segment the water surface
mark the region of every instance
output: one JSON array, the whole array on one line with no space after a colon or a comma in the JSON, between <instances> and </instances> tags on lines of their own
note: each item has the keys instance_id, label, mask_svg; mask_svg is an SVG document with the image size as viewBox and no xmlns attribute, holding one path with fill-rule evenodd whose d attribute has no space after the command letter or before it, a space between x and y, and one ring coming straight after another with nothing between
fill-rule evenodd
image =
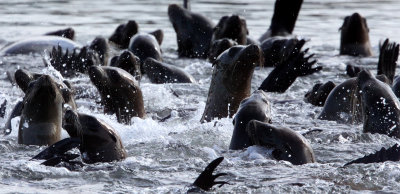
<instances>
[{"instance_id":1,"label":"water surface","mask_svg":"<svg viewBox=\"0 0 400 194\"><path fill-rule=\"evenodd\" d=\"M220 156L226 157L216 171L229 173L222 179L232 183L213 190L217 192L228 192L285 193L289 192L320 193L335 192L346 193L374 191L399 192L400 167L396 161L376 164L353 165L342 169L343 164L381 148L396 144L398 140L383 135L362 133L362 125L348 125L316 119L322 109L303 102L303 95L317 82L325 82L329 80L339 83L346 79L345 66L347 62L365 63L369 69L376 69L379 41L387 37L394 41L400 41L399 25L400 0L377 0L373 1L353 0L305 0L293 33L311 39L306 45L324 68L322 72L300 78L283 94L268 93L273 109L273 124L286 126L300 132L322 128L322 132L307 135L316 155L317 163L295 166L287 162L274 160L270 155L270 151L256 146L240 151L228 151L233 128L231 117L203 124L199 122L204 109L211 77L212 65L203 60L177 58L176 35L167 17L167 6L181 1L143 0L94 1L82 0L67 1L18 0L0 2L0 47L16 41L66 27L73 27L76 31L76 40L82 44L87 44L97 36L108 37L119 24L131 20L137 20L141 33L161 29L166 33L162 45L164 61L183 68L196 78L198 84L151 84L146 77L141 84L148 119L133 118L134 124L128 126L116 122L115 115L103 115L101 106L96 103L99 99L99 94L86 75L71 79L78 91L77 101L80 112L92 114L112 125L120 135L129 155L126 160L119 162L89 165L76 172L61 168L43 166L37 161L28 160L46 147L17 145L17 119L13 120L14 130L10 136L0 137L0 192L43 193L80 193L141 192L148 193L185 192L187 188L210 161ZM192 9L209 17L216 23L223 15L238 14L246 18L251 38L257 38L267 30L272 15L274 0L234 1L200 0L192 2ZM358 12L367 18L375 56L362 59L338 55L340 34L338 30L345 16ZM22 91L7 80L5 72L23 68L33 71L48 73L54 71L44 67L41 56L19 56L15 57L0 57L0 101L8 99L7 114L23 95ZM251 88L256 89L272 69L256 69ZM171 118L162 123L158 120L170 114ZM4 125L5 119L0 118L0 124Z\"/></svg>"}]
</instances>

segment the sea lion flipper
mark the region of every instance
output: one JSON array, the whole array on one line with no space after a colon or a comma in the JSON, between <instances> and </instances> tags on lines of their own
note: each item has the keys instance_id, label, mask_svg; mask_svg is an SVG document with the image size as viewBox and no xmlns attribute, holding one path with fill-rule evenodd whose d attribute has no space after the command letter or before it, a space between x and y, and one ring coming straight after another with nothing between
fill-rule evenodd
<instances>
[{"instance_id":1,"label":"sea lion flipper","mask_svg":"<svg viewBox=\"0 0 400 194\"><path fill-rule=\"evenodd\" d=\"M61 162L65 162L70 163L70 160L72 160L80 156L79 154L61 154L63 155L53 157L49 159L42 163L40 164L47 166L55 166L61 163Z\"/></svg>"},{"instance_id":2,"label":"sea lion flipper","mask_svg":"<svg viewBox=\"0 0 400 194\"><path fill-rule=\"evenodd\" d=\"M379 75L383 74L387 76L389 78L390 82L393 82L394 74L395 76L396 67L397 63L396 62L398 58L399 52L399 46L400 45L395 42L390 42L389 39L386 39L380 48L380 52L378 65L377 74Z\"/></svg>"},{"instance_id":3,"label":"sea lion flipper","mask_svg":"<svg viewBox=\"0 0 400 194\"><path fill-rule=\"evenodd\" d=\"M221 181L216 181L214 180L220 176L224 176L228 174L224 173L220 173L215 175L212 175L212 174L218 165L223 161L224 157L219 157L211 162L199 176L195 181L193 184L194 185L206 191L207 191L213 187L214 185L219 184L220 184L221 187L223 184L227 184L227 182Z\"/></svg>"},{"instance_id":4,"label":"sea lion flipper","mask_svg":"<svg viewBox=\"0 0 400 194\"><path fill-rule=\"evenodd\" d=\"M80 146L81 142L82 141L78 138L68 138L61 140L50 146L32 158L31 160L36 160L43 159L48 160L57 156L60 156L65 155L64 153L70 150L79 146Z\"/></svg>"},{"instance_id":5,"label":"sea lion flipper","mask_svg":"<svg viewBox=\"0 0 400 194\"><path fill-rule=\"evenodd\" d=\"M20 101L14 106L14 109L12 110L10 115L7 121L3 130L4 130L4 134L5 136L11 134L12 130L11 124L11 120L15 117L20 116L22 113L23 107L23 103L24 102Z\"/></svg>"},{"instance_id":6,"label":"sea lion flipper","mask_svg":"<svg viewBox=\"0 0 400 194\"><path fill-rule=\"evenodd\" d=\"M296 45L292 51L282 64L275 67L268 76L262 83L259 89L263 90L266 92L284 92L293 84L297 77L309 75L319 71L322 69L322 66L312 67L318 61L314 60L309 62L310 57L306 57L308 49L301 51L301 47L305 44L305 40L300 40Z\"/></svg>"},{"instance_id":7,"label":"sea lion flipper","mask_svg":"<svg viewBox=\"0 0 400 194\"><path fill-rule=\"evenodd\" d=\"M387 149L386 149L382 147L381 150L378 151L372 154L370 154L347 163L343 166L347 166L351 164L360 163L364 163L364 164L381 162L390 161L399 161L400 159L400 146L397 144L396 144L391 147Z\"/></svg>"}]
</instances>

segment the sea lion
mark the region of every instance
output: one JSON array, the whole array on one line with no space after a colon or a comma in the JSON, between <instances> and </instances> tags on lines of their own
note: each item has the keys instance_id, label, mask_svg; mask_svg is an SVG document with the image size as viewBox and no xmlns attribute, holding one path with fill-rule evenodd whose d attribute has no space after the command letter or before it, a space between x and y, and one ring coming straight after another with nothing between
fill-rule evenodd
<instances>
[{"instance_id":1,"label":"sea lion","mask_svg":"<svg viewBox=\"0 0 400 194\"><path fill-rule=\"evenodd\" d=\"M200 14L194 13L180 6L175 4L171 4L168 8L168 13L169 19L172 24L177 36L178 52L179 57L198 58L207 58L210 48L211 40L213 32L213 27L216 25L209 19Z\"/></svg>"},{"instance_id":2,"label":"sea lion","mask_svg":"<svg viewBox=\"0 0 400 194\"><path fill-rule=\"evenodd\" d=\"M313 105L323 107L327 98L330 93L335 87L336 86L333 82L329 81L324 84L320 83L318 83L312 87L313 88L306 93L304 99L304 101Z\"/></svg>"},{"instance_id":3,"label":"sea lion","mask_svg":"<svg viewBox=\"0 0 400 194\"><path fill-rule=\"evenodd\" d=\"M116 67L94 66L90 66L88 72L91 81L95 85L99 92L101 97L101 101L104 106L104 113L109 114L116 114L118 122L122 122L127 124L131 124L131 118L136 117L145 118L145 113L142 92L136 79L130 74L124 70Z\"/></svg>"},{"instance_id":4,"label":"sea lion","mask_svg":"<svg viewBox=\"0 0 400 194\"><path fill-rule=\"evenodd\" d=\"M259 39L259 42L262 42L267 39L274 36L287 36L292 34L301 6L303 2L303 0L276 0L274 10L273 16L272 17L270 26L267 32L262 35Z\"/></svg>"},{"instance_id":5,"label":"sea lion","mask_svg":"<svg viewBox=\"0 0 400 194\"><path fill-rule=\"evenodd\" d=\"M110 66L117 67L123 69L129 73L133 76L138 80L142 79L141 78L141 71L140 67L141 63L140 59L131 52L127 50L120 54L120 56L114 56L111 61L110 64Z\"/></svg>"},{"instance_id":6,"label":"sea lion","mask_svg":"<svg viewBox=\"0 0 400 194\"><path fill-rule=\"evenodd\" d=\"M178 67L164 63L158 61L152 58L147 58L145 61L143 66L144 70L152 83L162 84L165 83L196 83L196 80L189 74L182 69Z\"/></svg>"},{"instance_id":7,"label":"sea lion","mask_svg":"<svg viewBox=\"0 0 400 194\"><path fill-rule=\"evenodd\" d=\"M307 140L302 135L295 131L289 128L283 127L277 127L270 124L261 122L256 120L251 120L248 124L246 129L251 140L255 145L270 147L275 149L272 153L273 157L278 160L285 160L290 162L295 165L300 165L308 163L312 163L316 162L313 150L311 146Z\"/></svg>"},{"instance_id":8,"label":"sea lion","mask_svg":"<svg viewBox=\"0 0 400 194\"><path fill-rule=\"evenodd\" d=\"M90 115L75 112L71 110L67 110L65 114L65 121L63 127L68 133L72 138L80 138L82 143L79 147L82 156L82 160L86 163L107 162L122 160L126 158L127 154L121 140L119 136L112 127L103 121L94 117Z\"/></svg>"},{"instance_id":9,"label":"sea lion","mask_svg":"<svg viewBox=\"0 0 400 194\"><path fill-rule=\"evenodd\" d=\"M276 66L262 83L258 89L264 90L266 92L279 92L283 93L293 84L297 77L304 76L312 74L321 70L322 68L321 66L313 67L316 62L316 60L309 62L310 58L314 56L313 54L306 56L308 49L301 51L301 48L304 44L304 40L302 40L296 44L295 47L286 59L280 65Z\"/></svg>"},{"instance_id":10,"label":"sea lion","mask_svg":"<svg viewBox=\"0 0 400 194\"><path fill-rule=\"evenodd\" d=\"M28 145L50 145L60 140L61 136L62 114L64 100L60 90L54 80L49 75L43 75L37 80L30 83L23 101L23 108L19 127L18 138L18 143Z\"/></svg>"},{"instance_id":11,"label":"sea lion","mask_svg":"<svg viewBox=\"0 0 400 194\"><path fill-rule=\"evenodd\" d=\"M144 34L140 33L133 36L130 41L129 47L128 49L136 56L140 59L141 63L141 73L144 74L145 72L143 65L145 60L150 57L159 61L162 61L161 53L161 49L156 38L153 35L149 34Z\"/></svg>"},{"instance_id":12,"label":"sea lion","mask_svg":"<svg viewBox=\"0 0 400 194\"><path fill-rule=\"evenodd\" d=\"M120 24L109 38L109 41L112 42L122 49L124 49L128 48L129 42L132 36L133 37L137 32L138 34L138 25L135 20L130 20L125 24Z\"/></svg>"},{"instance_id":13,"label":"sea lion","mask_svg":"<svg viewBox=\"0 0 400 194\"><path fill-rule=\"evenodd\" d=\"M15 79L17 84L21 89L24 93L26 93L31 82L36 80L45 74L36 73L32 73L26 70L22 69L18 69L15 73ZM64 100L64 104L68 104L71 109L76 110L76 104L74 98L74 91L71 85L67 80L61 81L57 79L52 79L60 90Z\"/></svg>"},{"instance_id":14,"label":"sea lion","mask_svg":"<svg viewBox=\"0 0 400 194\"><path fill-rule=\"evenodd\" d=\"M108 58L108 51L109 47L105 39L101 37L96 37L89 46L85 46L81 48L77 48L72 50L66 50L59 46L53 47L51 52L49 53L50 57L49 63L64 76L69 77L76 75L76 73L86 73L89 67L95 65L106 65Z\"/></svg>"},{"instance_id":15,"label":"sea lion","mask_svg":"<svg viewBox=\"0 0 400 194\"><path fill-rule=\"evenodd\" d=\"M240 45L246 45L247 43L247 35L249 34L246 23L245 19L244 19L237 15L233 15L231 16L224 16L220 19L218 24L214 27L211 42L212 43L218 39L227 38L237 42Z\"/></svg>"},{"instance_id":16,"label":"sea lion","mask_svg":"<svg viewBox=\"0 0 400 194\"><path fill-rule=\"evenodd\" d=\"M220 39L213 41L212 45L210 49L208 59L210 63L214 63L218 56L226 50L236 45L238 45L238 43L230 39L226 38L221 38L223 39Z\"/></svg>"},{"instance_id":17,"label":"sea lion","mask_svg":"<svg viewBox=\"0 0 400 194\"><path fill-rule=\"evenodd\" d=\"M76 106L74 95L74 90L71 85L67 80L61 81L57 79L53 79L56 85L59 89L62 95L64 101L63 112L65 112L66 108L70 108L71 109L76 110L77 104ZM31 83L43 76L45 74L36 73L32 73L28 71L22 69L18 69L15 73L14 75L15 81L22 91L26 94ZM16 117L21 115L24 105L23 106L23 101L20 101L16 103L16 104L11 112L11 113L6 122L4 129L5 136L10 134L12 130L11 125L11 120Z\"/></svg>"},{"instance_id":18,"label":"sea lion","mask_svg":"<svg viewBox=\"0 0 400 194\"><path fill-rule=\"evenodd\" d=\"M75 112L71 110L67 110L64 117L63 127L71 137L62 140L50 146L32 158L37 160L42 159L47 160L41 164L48 166L55 166L63 162L74 165L74 164L83 165L72 160L80 156L66 152L74 148L79 148L81 158L83 162L90 164L100 162L109 162L123 160L128 156L119 136L112 127L103 121L90 115Z\"/></svg>"},{"instance_id":19,"label":"sea lion","mask_svg":"<svg viewBox=\"0 0 400 194\"><path fill-rule=\"evenodd\" d=\"M74 50L75 48L79 48L82 46L81 45L69 39L57 36L37 36L39 37L34 37L22 40L11 44L5 47L0 50L0 55L11 55L24 54L24 55L33 53L34 54L42 54L46 50L50 51L53 47L57 47L57 46L63 49L64 50Z\"/></svg>"},{"instance_id":20,"label":"sea lion","mask_svg":"<svg viewBox=\"0 0 400 194\"><path fill-rule=\"evenodd\" d=\"M107 65L108 60L109 56L109 45L106 39L102 37L98 36L93 40L89 46L89 49L95 51L97 54L99 58L100 65L104 65L103 66Z\"/></svg>"},{"instance_id":21,"label":"sea lion","mask_svg":"<svg viewBox=\"0 0 400 194\"><path fill-rule=\"evenodd\" d=\"M355 13L350 16L345 17L343 24L339 30L341 30L340 55L362 56L367 57L372 55L372 50L369 38L369 29L367 25L366 19L359 14Z\"/></svg>"},{"instance_id":22,"label":"sea lion","mask_svg":"<svg viewBox=\"0 0 400 194\"><path fill-rule=\"evenodd\" d=\"M71 40L74 40L75 33L74 29L70 28L65 28L67 29L63 29L59 30L46 33L45 35L50 35L63 37Z\"/></svg>"},{"instance_id":23,"label":"sea lion","mask_svg":"<svg viewBox=\"0 0 400 194\"><path fill-rule=\"evenodd\" d=\"M373 76L369 71L362 71L358 74L357 81L357 89L361 92L359 93L361 103L362 113L364 123L363 128L363 132L377 133L384 134L388 135L388 136L400 138L400 103L398 99L392 91L389 85L380 81Z\"/></svg>"},{"instance_id":24,"label":"sea lion","mask_svg":"<svg viewBox=\"0 0 400 194\"><path fill-rule=\"evenodd\" d=\"M254 45L242 46L238 45L230 48L222 53L213 64L214 67L207 100L204 112L200 122L210 121L214 118L230 117L237 112L240 102L246 97L250 96L251 82L252 77L255 67L262 64L262 52L260 46Z\"/></svg>"},{"instance_id":25,"label":"sea lion","mask_svg":"<svg viewBox=\"0 0 400 194\"><path fill-rule=\"evenodd\" d=\"M266 93L261 90L256 90L251 96L243 100L240 104L239 109L235 115L233 122L234 128L233 133L230 144L229 149L236 150L243 149L253 145L250 138L247 133L246 130L247 125L250 120L256 120L264 122L271 122L271 105L267 98Z\"/></svg>"},{"instance_id":26,"label":"sea lion","mask_svg":"<svg viewBox=\"0 0 400 194\"><path fill-rule=\"evenodd\" d=\"M350 78L337 86L331 91L327 98L323 109L321 113L318 118L324 120L333 120L333 121L357 123L362 121L361 109L359 99L357 99L357 94L356 90L357 84L356 78ZM386 76L392 77L395 73L396 66L396 62L398 57L398 53L399 45L396 43L390 43L387 39L383 45L382 44L378 65L378 70L377 72L381 75L377 75L376 78L385 83L391 85L392 81ZM395 79L392 89L395 93L397 92L396 87L397 80ZM359 74L358 70L365 71L365 69L361 68L353 72L357 75Z\"/></svg>"}]
</instances>

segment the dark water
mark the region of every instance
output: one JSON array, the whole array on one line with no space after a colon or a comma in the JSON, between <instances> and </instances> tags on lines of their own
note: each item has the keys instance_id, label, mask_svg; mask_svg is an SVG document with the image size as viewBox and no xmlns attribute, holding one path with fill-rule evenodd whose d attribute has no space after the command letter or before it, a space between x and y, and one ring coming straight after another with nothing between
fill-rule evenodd
<instances>
[{"instance_id":1,"label":"dark water","mask_svg":"<svg viewBox=\"0 0 400 194\"><path fill-rule=\"evenodd\" d=\"M166 62L182 67L196 78L198 84L170 84L160 85L152 84L146 79L140 84L144 94L145 108L149 116L146 120L134 118L134 124L129 126L117 123L115 116L103 115L101 108L95 101L100 97L86 75L71 80L78 89L87 92L76 99L81 112L92 114L111 124L121 136L129 156L125 161L106 164L89 165L80 171L72 172L66 169L41 166L40 162L28 160L45 147L17 145L17 132L18 118L13 120L14 130L10 136L0 138L0 192L35 193L129 193L175 193L185 192L203 168L212 160L219 156L226 158L217 171L229 173L224 179L232 183L214 191L219 192L280 193L292 192L307 193L326 193L330 192L347 193L383 191L397 193L400 189L400 165L395 162L351 166L346 168L341 168L345 163L371 152L395 144L398 140L377 134L362 134L362 125L346 125L315 119L322 109L303 102L304 93L318 81L325 82L329 80L339 83L345 79L345 62L358 61L372 69L376 69L379 40L389 37L394 41L400 41L399 24L400 1L394 0L379 1L343 0L305 0L293 33L312 39L306 45L324 68L322 72L298 79L285 94L268 94L273 106L273 124L286 126L302 133L311 129L320 129L324 131L306 136L314 150L318 163L294 166L287 162L273 160L269 150L254 146L242 151L228 151L233 128L232 119L228 118L204 124L198 123L204 108L212 72L211 63L201 60L177 59L176 37L167 15L167 5L181 1L142 0L96 1L27 1L0 1L0 47L12 42L66 27L73 27L76 31L76 40L85 45L97 36L108 37L118 25L132 19L137 21L142 32L149 32L158 29L164 30L163 56ZM216 22L223 16L234 13L246 18L251 37L257 38L266 31L271 18L274 0L260 1L192 1L192 10L206 15ZM339 40L340 36L338 30L345 16L358 12L368 19L371 43L376 54L372 57L360 59L351 57L338 56ZM7 82L5 72L20 68L50 73L54 70L44 68L41 56L20 56L16 57L0 57L0 101L8 99L7 115L17 100L22 98L21 90ZM256 89L272 69L256 69L252 82L252 88ZM172 118L163 123L158 122L157 118L170 114ZM2 125L6 120L0 119Z\"/></svg>"}]
</instances>

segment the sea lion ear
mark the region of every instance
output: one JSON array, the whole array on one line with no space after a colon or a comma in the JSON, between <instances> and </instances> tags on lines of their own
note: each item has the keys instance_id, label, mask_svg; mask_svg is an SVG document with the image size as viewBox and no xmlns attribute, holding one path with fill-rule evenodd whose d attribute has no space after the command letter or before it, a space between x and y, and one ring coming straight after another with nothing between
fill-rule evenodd
<instances>
[{"instance_id":1,"label":"sea lion ear","mask_svg":"<svg viewBox=\"0 0 400 194\"><path fill-rule=\"evenodd\" d=\"M162 42L163 42L164 34L162 30L160 29L157 30L149 33L155 37L159 45L161 46Z\"/></svg>"}]
</instances>

